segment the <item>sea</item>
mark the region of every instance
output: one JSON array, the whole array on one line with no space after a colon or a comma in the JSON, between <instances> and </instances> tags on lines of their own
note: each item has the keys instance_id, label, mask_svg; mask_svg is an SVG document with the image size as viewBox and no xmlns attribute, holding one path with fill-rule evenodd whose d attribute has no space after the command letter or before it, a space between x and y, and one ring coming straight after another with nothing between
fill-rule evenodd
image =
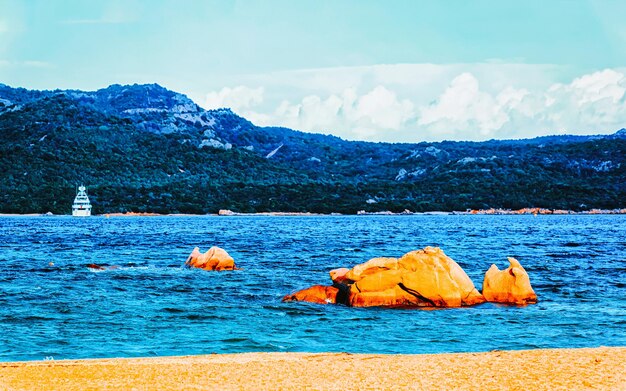
<instances>
[{"instance_id":1,"label":"sea","mask_svg":"<svg viewBox=\"0 0 626 391\"><path fill-rule=\"evenodd\" d=\"M626 215L398 215L388 216L172 216L140 217L0 216L0 361L162 356L250 352L330 352L402 354L612 346L626 346ZM492 263L506 269L509 255L518 259L527 271L539 301L536 305L512 306L487 303L471 307L433 310L413 309L364 308L281 301L282 296L315 284L330 284L328 272L333 268L353 266L379 256L397 257L425 246L439 246L465 270L480 291L484 274ZM216 245L228 251L242 270L215 272L184 268L185 260L196 245L203 252ZM88 264L100 264L105 270L91 269Z\"/></svg>"}]
</instances>

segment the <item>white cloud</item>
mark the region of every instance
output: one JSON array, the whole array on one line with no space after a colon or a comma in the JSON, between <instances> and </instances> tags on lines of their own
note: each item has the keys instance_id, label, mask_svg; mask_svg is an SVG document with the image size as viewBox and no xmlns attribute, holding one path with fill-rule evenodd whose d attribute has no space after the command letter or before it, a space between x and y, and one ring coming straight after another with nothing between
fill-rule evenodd
<instances>
[{"instance_id":1,"label":"white cloud","mask_svg":"<svg viewBox=\"0 0 626 391\"><path fill-rule=\"evenodd\" d=\"M583 133L612 132L626 124L626 108L624 98L626 90L626 80L623 73L615 70L608 69L579 77L567 84L555 83L543 90L532 91L507 87L496 93L489 93L482 90L476 77L468 73L464 73L453 79L443 93L432 103L420 108L420 117L417 123L425 138L432 139L447 137L454 139L521 138L547 134L566 133L579 134Z\"/></svg>"},{"instance_id":2,"label":"white cloud","mask_svg":"<svg viewBox=\"0 0 626 391\"><path fill-rule=\"evenodd\" d=\"M313 94L305 96L295 103L283 99L272 111L262 112L260 107L264 102L264 89L238 86L233 88L227 87L207 94L203 106L208 109L228 107L259 125L270 126L283 126L311 132L334 132L350 138L370 137L387 130L399 130L414 114L414 105L407 99L399 99L394 92L382 86L378 86L360 96L350 87L338 94L331 94L325 97Z\"/></svg>"},{"instance_id":3,"label":"white cloud","mask_svg":"<svg viewBox=\"0 0 626 391\"><path fill-rule=\"evenodd\" d=\"M264 91L262 87L256 88L251 88L244 86L238 86L233 88L227 87L222 88L220 91L207 93L204 103L204 108L209 109L215 109L227 107L230 108L239 113L243 110L256 106L263 102L263 97Z\"/></svg>"},{"instance_id":4,"label":"white cloud","mask_svg":"<svg viewBox=\"0 0 626 391\"><path fill-rule=\"evenodd\" d=\"M343 100L336 95L332 95L324 100L318 96L314 95L310 95L303 98L299 104L292 105L287 101L282 102L275 112L278 120L285 124L292 124L295 126L300 126L304 130L311 131L315 129L323 129L333 125L339 121L340 111L343 106Z\"/></svg>"},{"instance_id":5,"label":"white cloud","mask_svg":"<svg viewBox=\"0 0 626 391\"><path fill-rule=\"evenodd\" d=\"M378 86L383 86L401 96L409 97L413 102L424 103L429 102L440 91L446 87L453 78L463 73L472 73L480 82L481 88L492 93L506 87L536 89L546 88L556 82L564 82L577 75L567 68L549 64L485 63L427 64L387 64L364 66L325 68L284 71L264 74L238 75L232 80L226 80L226 85L257 85L264 86L268 94L274 90L280 90L281 99L287 99L293 101L300 100L304 96L313 94L323 96L334 94L339 95L346 89L351 88L360 91L369 91Z\"/></svg>"},{"instance_id":6,"label":"white cloud","mask_svg":"<svg viewBox=\"0 0 626 391\"><path fill-rule=\"evenodd\" d=\"M272 115L268 117L268 122L260 123L263 125L279 125L307 131L332 131L341 126L342 116L341 110L346 107L346 103L351 104L346 96L331 95L325 99L315 95L308 95L299 102L294 104L284 99L278 106Z\"/></svg>"},{"instance_id":7,"label":"white cloud","mask_svg":"<svg viewBox=\"0 0 626 391\"><path fill-rule=\"evenodd\" d=\"M548 123L561 132L570 132L575 131L594 132L615 129L626 125L626 78L623 73L612 69L607 69L602 71L596 72L578 77L568 84L555 84L549 88L545 95L546 102L544 115Z\"/></svg>"},{"instance_id":8,"label":"white cloud","mask_svg":"<svg viewBox=\"0 0 626 391\"><path fill-rule=\"evenodd\" d=\"M307 131L333 133L344 137L353 138L369 139L377 134L388 131L399 130L414 114L413 104L407 99L400 100L394 92L382 86L378 86L359 97L354 89L348 88L339 94L332 94L324 98L317 95L308 95L295 104L285 100L280 103L272 115L266 117L261 125L279 125Z\"/></svg>"},{"instance_id":9,"label":"white cloud","mask_svg":"<svg viewBox=\"0 0 626 391\"><path fill-rule=\"evenodd\" d=\"M450 84L439 98L433 103L420 109L420 117L417 124L425 127L431 132L454 135L458 133L477 132L484 137L501 128L503 124L510 119L503 109L503 105L498 103L498 99L487 93L480 90L478 81L471 73L463 73L452 80ZM507 89L506 96L499 97L501 102L510 102L511 89Z\"/></svg>"},{"instance_id":10,"label":"white cloud","mask_svg":"<svg viewBox=\"0 0 626 391\"><path fill-rule=\"evenodd\" d=\"M399 129L407 120L413 116L413 109L414 105L408 100L398 100L395 93L382 86L378 86L360 98L356 107L357 118L368 118L372 124L382 130L389 129Z\"/></svg>"},{"instance_id":11,"label":"white cloud","mask_svg":"<svg viewBox=\"0 0 626 391\"><path fill-rule=\"evenodd\" d=\"M442 139L481 140L492 138L519 138L558 133L584 134L612 132L626 125L626 69L610 69L564 78L569 70L548 65L487 63L442 65L430 64L406 64L282 72L268 75L242 76L241 80L251 82L232 88L227 87L207 94L204 106L208 108L228 107L259 125L284 126L304 131L330 133L346 138L378 141L411 142ZM252 88L248 85L261 85L265 87Z\"/></svg>"},{"instance_id":12,"label":"white cloud","mask_svg":"<svg viewBox=\"0 0 626 391\"><path fill-rule=\"evenodd\" d=\"M580 105L590 102L595 102L609 97L615 103L624 96L625 89L623 85L624 75L611 69L608 69L603 71L583 76L574 80L570 85L570 88L578 93L579 101Z\"/></svg>"}]
</instances>

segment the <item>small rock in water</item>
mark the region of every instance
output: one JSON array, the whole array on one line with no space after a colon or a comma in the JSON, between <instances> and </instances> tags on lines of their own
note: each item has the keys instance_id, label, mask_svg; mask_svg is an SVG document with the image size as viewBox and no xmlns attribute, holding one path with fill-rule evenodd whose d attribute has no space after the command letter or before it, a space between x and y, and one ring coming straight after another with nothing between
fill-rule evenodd
<instances>
[{"instance_id":1,"label":"small rock in water","mask_svg":"<svg viewBox=\"0 0 626 391\"><path fill-rule=\"evenodd\" d=\"M96 270L114 270L119 268L119 267L115 265L109 266L105 266L91 263L86 265L89 269Z\"/></svg>"},{"instance_id":2,"label":"small rock in water","mask_svg":"<svg viewBox=\"0 0 626 391\"><path fill-rule=\"evenodd\" d=\"M294 293L294 294L285 296L282 301L302 301L321 304L332 304L336 303L336 300L339 289L335 287L331 286L314 285L308 288Z\"/></svg>"},{"instance_id":3,"label":"small rock in water","mask_svg":"<svg viewBox=\"0 0 626 391\"><path fill-rule=\"evenodd\" d=\"M537 296L531 286L529 277L526 271L516 259L509 257L510 266L506 269L500 271L496 265L492 265L485 274L483 285L483 294L486 300L490 302L524 305L537 302Z\"/></svg>"},{"instance_id":4,"label":"small rock in water","mask_svg":"<svg viewBox=\"0 0 626 391\"><path fill-rule=\"evenodd\" d=\"M224 249L214 246L209 249L206 253L200 253L199 248L195 248L186 260L185 265L191 267L214 271L231 270L237 270L234 260Z\"/></svg>"}]
</instances>

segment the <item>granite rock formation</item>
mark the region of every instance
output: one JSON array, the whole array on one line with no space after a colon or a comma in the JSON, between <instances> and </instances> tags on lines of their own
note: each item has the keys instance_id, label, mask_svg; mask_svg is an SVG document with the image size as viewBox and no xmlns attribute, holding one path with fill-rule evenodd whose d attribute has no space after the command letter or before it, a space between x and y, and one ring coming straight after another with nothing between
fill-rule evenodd
<instances>
[{"instance_id":1,"label":"granite rock formation","mask_svg":"<svg viewBox=\"0 0 626 391\"><path fill-rule=\"evenodd\" d=\"M524 305L537 302L537 296L531 286L529 277L526 271L516 259L509 257L510 266L506 269L500 271L496 265L491 265L485 275L483 285L483 294L486 300L490 302Z\"/></svg>"},{"instance_id":2,"label":"granite rock formation","mask_svg":"<svg viewBox=\"0 0 626 391\"><path fill-rule=\"evenodd\" d=\"M283 297L283 301L302 301L321 304L335 304L339 288L332 286L315 285L305 289Z\"/></svg>"},{"instance_id":3,"label":"granite rock formation","mask_svg":"<svg viewBox=\"0 0 626 391\"><path fill-rule=\"evenodd\" d=\"M400 258L375 258L349 269L335 269L330 272L333 287L315 286L284 297L283 301L309 301L319 303L337 303L355 307L378 306L403 307L459 307L482 303L486 300L476 289L472 281L458 264L446 255L440 248L427 247L422 250L409 252Z\"/></svg>"},{"instance_id":4,"label":"granite rock formation","mask_svg":"<svg viewBox=\"0 0 626 391\"><path fill-rule=\"evenodd\" d=\"M187 259L185 263L186 266L212 271L233 270L237 270L234 260L223 248L213 246L205 253L201 253L198 247L194 248L194 249Z\"/></svg>"}]
</instances>

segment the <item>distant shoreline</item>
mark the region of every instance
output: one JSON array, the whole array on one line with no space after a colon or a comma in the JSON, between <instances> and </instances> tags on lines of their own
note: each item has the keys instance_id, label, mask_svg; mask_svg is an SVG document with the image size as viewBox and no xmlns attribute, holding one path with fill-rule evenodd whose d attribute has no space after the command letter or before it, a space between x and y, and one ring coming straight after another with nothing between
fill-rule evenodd
<instances>
[{"instance_id":1,"label":"distant shoreline","mask_svg":"<svg viewBox=\"0 0 626 391\"><path fill-rule=\"evenodd\" d=\"M183 214L179 213L165 214L142 212L108 213L93 215L95 217L154 217L197 216L309 216L341 216L396 215L617 215L626 214L626 208L618 209L593 209L581 211L540 208L525 208L517 210L503 209L493 209L487 209L460 211L438 211L414 212L407 210L400 212L383 211L373 212L359 211L355 214L330 213L330 214L306 212L271 212L241 213L228 210L221 210L217 213L197 214ZM21 216L43 217L56 216L72 216L68 214L56 215L49 212L44 214L32 213L23 214L15 213L0 213L0 217Z\"/></svg>"}]
</instances>

